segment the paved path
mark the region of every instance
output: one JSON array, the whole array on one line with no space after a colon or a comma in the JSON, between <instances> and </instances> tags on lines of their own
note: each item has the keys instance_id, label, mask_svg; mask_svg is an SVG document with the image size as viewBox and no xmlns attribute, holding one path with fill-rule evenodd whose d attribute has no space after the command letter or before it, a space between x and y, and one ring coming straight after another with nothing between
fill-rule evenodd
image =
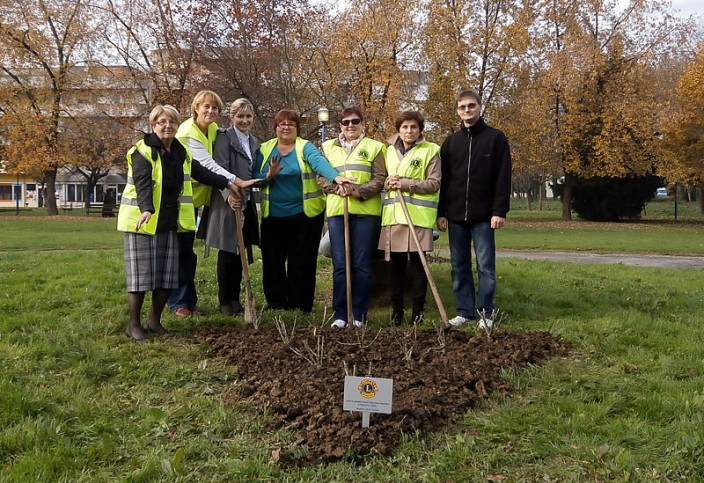
<instances>
[{"instance_id":1,"label":"paved path","mask_svg":"<svg viewBox=\"0 0 704 483\"><path fill-rule=\"evenodd\" d=\"M607 254L576 252L552 251L526 251L502 250L498 249L496 254L500 258L517 258L535 260L542 260L591 264L619 264L631 266L704 270L704 257L686 256L652 255L620 254Z\"/></svg>"}]
</instances>

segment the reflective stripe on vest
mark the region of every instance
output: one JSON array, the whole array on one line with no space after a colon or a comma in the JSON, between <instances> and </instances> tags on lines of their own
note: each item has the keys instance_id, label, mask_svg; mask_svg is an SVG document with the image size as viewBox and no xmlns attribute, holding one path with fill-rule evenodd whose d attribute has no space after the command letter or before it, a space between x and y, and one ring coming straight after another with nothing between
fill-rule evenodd
<instances>
[{"instance_id":1,"label":"reflective stripe on vest","mask_svg":"<svg viewBox=\"0 0 704 483\"><path fill-rule=\"evenodd\" d=\"M406 178L421 180L425 180L426 172L430 161L439 153L440 147L436 144L424 141L407 152L401 160L394 146L389 146L386 153L386 165L389 176L396 175ZM433 229L436 221L439 196L439 191L430 194L404 193L404 199L414 226ZM384 192L382 215L382 226L394 225L398 224L407 225L406 217L397 195L397 190Z\"/></svg>"},{"instance_id":2,"label":"reflective stripe on vest","mask_svg":"<svg viewBox=\"0 0 704 483\"><path fill-rule=\"evenodd\" d=\"M372 165L379 152L383 152L385 148L384 144L364 136L349 155L345 150L335 139L327 141L323 144L323 151L330 164L342 175L356 179L355 184L359 185L367 183L372 179ZM381 195L377 194L365 201L352 197L348 198L348 206L350 214L373 215L379 216L381 212ZM327 216L335 216L342 215L344 211L344 203L342 197L334 194L329 194L327 200L327 206L326 210Z\"/></svg>"},{"instance_id":3,"label":"reflective stripe on vest","mask_svg":"<svg viewBox=\"0 0 704 483\"><path fill-rule=\"evenodd\" d=\"M157 152L157 160L152 159L152 149L140 139L128 152L126 156L128 164L127 182L122 194L117 223L117 230L127 232L134 232L152 235L156 233L160 207L161 196L163 183L161 161L160 157ZM155 211L148 222L143 224L138 232L134 229L141 214L138 203L136 190L132 174L132 156L136 150L152 165L152 192ZM178 228L179 232L196 230L192 189L190 181L191 157L187 150L187 158L183 165L184 173L184 181L182 191L179 200Z\"/></svg>"},{"instance_id":4,"label":"reflective stripe on vest","mask_svg":"<svg viewBox=\"0 0 704 483\"><path fill-rule=\"evenodd\" d=\"M325 194L320 186L317 182L317 175L305 160L304 155L304 149L308 141L301 138L297 137L295 145L295 151L300 170L303 189L302 197L304 212L310 218L314 217L322 213L325 208ZM274 138L264 143L259 147L264 160L261 167L260 172L264 173L264 169L270 156L277 144L278 139ZM269 212L270 201L269 192L269 185L268 183L260 188L260 198L262 217L269 217Z\"/></svg>"},{"instance_id":5,"label":"reflective stripe on vest","mask_svg":"<svg viewBox=\"0 0 704 483\"><path fill-rule=\"evenodd\" d=\"M175 137L186 147L186 139L190 138L195 140L202 144L208 153L213 156L214 143L217 136L218 126L215 122L211 123L208 127L208 135L206 136L197 125L192 117L180 124ZM193 192L194 207L198 208L204 205L209 205L212 187L202 184L196 180L191 180Z\"/></svg>"}]
</instances>

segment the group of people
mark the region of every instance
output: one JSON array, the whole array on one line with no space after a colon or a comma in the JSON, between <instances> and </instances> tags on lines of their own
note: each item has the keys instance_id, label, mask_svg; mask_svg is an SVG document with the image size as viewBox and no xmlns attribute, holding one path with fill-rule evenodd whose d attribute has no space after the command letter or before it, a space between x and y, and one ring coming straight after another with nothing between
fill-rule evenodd
<instances>
[{"instance_id":1,"label":"group of people","mask_svg":"<svg viewBox=\"0 0 704 483\"><path fill-rule=\"evenodd\" d=\"M193 100L190 118L181 123L178 111L173 106L155 106L149 117L151 131L128 152L128 177L118 217L118 230L123 231L130 320L125 334L136 342L146 341L147 333L170 334L160 323L166 303L176 316L198 315L195 276L197 258L193 250L198 208L208 206L200 223L206 246L218 248L217 273L220 313L233 317L243 312L239 299L244 255L239 250L237 219L243 219L242 234L251 259L251 245L260 245L263 267L263 291L269 308L311 312L314 303L318 248L327 216L333 266L333 327L364 326L370 304L373 254L380 248L391 263L391 323L398 325L404 320L404 292L408 276L412 299L411 322L422 323L428 283L418 249L425 252L433 250L433 227L449 231L453 288L458 314L448 322L456 327L493 311L496 285L494 231L502 227L509 209L511 162L508 142L502 132L483 123L480 95L470 89L457 95L457 111L463 125L440 146L424 139L425 118L417 111L402 111L395 122L396 134L386 143L366 137L363 111L353 106L340 112L340 135L323 143L322 150L300 137L300 118L294 110L281 109L274 118L274 138L262 143L251 135L255 112L249 100L237 99L229 108L231 127L220 130L215 122L224 106L217 93L201 90ZM144 326L140 323L145 291L152 291L152 307ZM251 187L256 184L260 189L261 237ZM476 298L470 246L474 245L480 286Z\"/></svg>"}]
</instances>

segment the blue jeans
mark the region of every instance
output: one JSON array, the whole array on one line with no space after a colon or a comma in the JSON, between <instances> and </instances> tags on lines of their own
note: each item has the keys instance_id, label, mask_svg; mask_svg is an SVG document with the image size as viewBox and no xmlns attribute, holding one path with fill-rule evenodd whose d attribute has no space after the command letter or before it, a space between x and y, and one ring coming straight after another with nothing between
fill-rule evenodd
<instances>
[{"instance_id":1,"label":"blue jeans","mask_svg":"<svg viewBox=\"0 0 704 483\"><path fill-rule=\"evenodd\" d=\"M353 316L355 320L366 321L367 312L370 304L371 280L372 276L371 264L373 255L378 243L378 236L379 216L349 214L350 234L350 256ZM344 217L340 215L328 218L333 266L333 302L334 318L344 320L349 323L347 319L346 276L345 263L344 226Z\"/></svg>"},{"instance_id":2,"label":"blue jeans","mask_svg":"<svg viewBox=\"0 0 704 483\"><path fill-rule=\"evenodd\" d=\"M490 222L449 222L449 240L451 256L451 266L452 286L457 308L457 314L466 318L475 318L475 309L494 309L494 297L496 288L495 249L494 231L490 226ZM472 270L471 247L472 243L474 246L478 277L478 292L475 299L475 288Z\"/></svg>"},{"instance_id":3,"label":"blue jeans","mask_svg":"<svg viewBox=\"0 0 704 483\"><path fill-rule=\"evenodd\" d=\"M195 308L197 301L197 294L195 284L195 277L197 265L197 257L194 251L195 232L178 233L179 249L179 285L177 289L172 290L167 302L169 309L173 311L179 308Z\"/></svg>"}]
</instances>

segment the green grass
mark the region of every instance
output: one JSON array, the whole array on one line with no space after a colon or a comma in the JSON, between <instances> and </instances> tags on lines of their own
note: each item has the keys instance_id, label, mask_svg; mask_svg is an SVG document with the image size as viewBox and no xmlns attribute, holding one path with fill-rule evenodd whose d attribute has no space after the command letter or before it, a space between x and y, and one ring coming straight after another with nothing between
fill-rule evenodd
<instances>
[{"instance_id":1,"label":"green grass","mask_svg":"<svg viewBox=\"0 0 704 483\"><path fill-rule=\"evenodd\" d=\"M369 457L359 467L347 461L319 467L293 469L269 462L271 450L292 443L290 432L276 428L248 402L235 398L236 376L222 361L207 358L206 349L188 337L199 323L230 323L217 313L215 256L200 261L197 279L202 308L212 315L196 320L178 320L168 315L164 324L179 331L180 337L143 345L132 344L122 335L127 319L121 238L114 230L114 219L0 218L0 314L0 481L351 481L497 481L505 476L510 481L697 481L704 479L704 332L700 314L704 301L704 285L700 271L540 262L500 258L497 304L507 314L506 329L548 330L574 345L573 353L542 366L504 374L514 387L510 394L494 394L485 404L460 416L453 431L427 435L407 434L393 457ZM635 226L622 232L630 247L613 246L616 251L649 251L650 231ZM451 314L453 309L448 264L433 264L433 273ZM318 292L330 296L330 262L321 258ZM658 232L663 247L676 246L683 232L672 229ZM523 238L540 237L545 227L528 222L517 228ZM574 239L595 238L588 223L575 222ZM259 264L252 265L257 299L262 301ZM377 308L371 313L372 320L386 320L389 309ZM546 237L548 249L573 232ZM695 222L682 222L683 231L700 229ZM613 237L613 231L603 230L603 237ZM437 311L430 308L428 316L438 318Z\"/></svg>"}]
</instances>

